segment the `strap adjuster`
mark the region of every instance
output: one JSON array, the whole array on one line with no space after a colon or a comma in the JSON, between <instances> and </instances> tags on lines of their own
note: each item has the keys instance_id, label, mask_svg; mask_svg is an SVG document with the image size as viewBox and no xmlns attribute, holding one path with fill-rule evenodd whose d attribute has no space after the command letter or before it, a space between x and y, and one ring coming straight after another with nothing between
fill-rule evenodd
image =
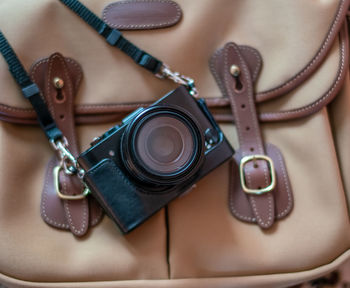
<instances>
[{"instance_id":1,"label":"strap adjuster","mask_svg":"<svg viewBox=\"0 0 350 288\"><path fill-rule=\"evenodd\" d=\"M142 53L138 60L135 61L141 66L152 72L154 74L158 73L163 64L162 62L149 54L143 51L141 51Z\"/></svg>"},{"instance_id":2,"label":"strap adjuster","mask_svg":"<svg viewBox=\"0 0 350 288\"><path fill-rule=\"evenodd\" d=\"M261 155L255 154L257 155L251 155L243 157L240 162L240 178L241 186L244 192L249 194L253 194L260 195L271 191L275 188L276 184L276 178L274 165L273 160L269 157L265 155ZM251 189L247 187L245 178L244 173L244 166L249 162L254 161L256 160L263 160L267 161L267 162L269 169L271 181L270 185L267 186L259 189Z\"/></svg>"},{"instance_id":3,"label":"strap adjuster","mask_svg":"<svg viewBox=\"0 0 350 288\"><path fill-rule=\"evenodd\" d=\"M106 40L110 45L115 46L119 40L122 35L120 31L115 29L112 29L108 35L107 34Z\"/></svg>"},{"instance_id":4,"label":"strap adjuster","mask_svg":"<svg viewBox=\"0 0 350 288\"><path fill-rule=\"evenodd\" d=\"M38 87L35 83L33 83L23 88L22 89L22 94L23 94L25 98L29 99L31 97L35 95L40 94L40 91Z\"/></svg>"}]
</instances>

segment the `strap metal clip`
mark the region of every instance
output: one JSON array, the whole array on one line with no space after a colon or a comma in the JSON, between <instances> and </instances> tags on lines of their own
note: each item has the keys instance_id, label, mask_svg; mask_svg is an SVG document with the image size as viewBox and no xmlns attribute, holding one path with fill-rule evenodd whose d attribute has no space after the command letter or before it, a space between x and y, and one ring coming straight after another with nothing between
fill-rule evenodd
<instances>
[{"instance_id":1,"label":"strap metal clip","mask_svg":"<svg viewBox=\"0 0 350 288\"><path fill-rule=\"evenodd\" d=\"M53 169L53 176L55 189L58 197L64 200L79 200L85 198L90 192L89 188L84 184L85 187L82 193L78 195L66 195L60 192L60 171L63 170L66 175L79 177L81 179L84 177L85 171L79 167L79 165L76 159L68 149L68 140L64 137L60 139L55 141L50 139L50 143L55 150L58 151L60 159L60 164Z\"/></svg>"},{"instance_id":2,"label":"strap metal clip","mask_svg":"<svg viewBox=\"0 0 350 288\"><path fill-rule=\"evenodd\" d=\"M82 179L85 173L85 171L79 167L78 163L76 159L68 149L68 143L67 138L63 137L60 139L55 141L50 139L50 143L55 150L58 151L61 162L60 165L64 170L65 174L70 175L76 175L81 179Z\"/></svg>"},{"instance_id":3,"label":"strap metal clip","mask_svg":"<svg viewBox=\"0 0 350 288\"><path fill-rule=\"evenodd\" d=\"M165 64L164 63L160 69L160 73L159 71L155 76L161 79L169 79L173 81L175 83L186 86L188 89L190 94L194 97L199 97L199 94L197 88L195 87L194 80L191 78L187 76L183 75L178 72L176 72L172 71L168 65Z\"/></svg>"}]
</instances>

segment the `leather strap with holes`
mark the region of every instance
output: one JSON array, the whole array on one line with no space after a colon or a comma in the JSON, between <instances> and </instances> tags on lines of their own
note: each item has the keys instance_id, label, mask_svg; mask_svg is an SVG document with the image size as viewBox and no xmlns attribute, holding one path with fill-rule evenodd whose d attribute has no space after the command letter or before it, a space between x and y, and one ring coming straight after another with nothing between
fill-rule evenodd
<instances>
[{"instance_id":1,"label":"leather strap with holes","mask_svg":"<svg viewBox=\"0 0 350 288\"><path fill-rule=\"evenodd\" d=\"M67 139L69 144L70 151L75 158L79 155L79 145L76 130L74 112L74 99L77 93L82 76L82 71L78 63L71 59L67 59L58 53L54 53L48 58L42 59L31 68L31 76L42 92L53 118ZM45 183L42 196L41 209L41 214L44 221L53 226L66 229L68 227L73 234L77 236L82 236L86 234L88 230L89 224L97 222L102 215L102 210L91 196L78 200L62 200L57 197L53 182L53 167L59 166L59 159L53 157L50 161L47 172L45 176ZM61 170L59 179L63 195L78 195L84 190L84 186L78 177L72 177L67 175Z\"/></svg>"},{"instance_id":2,"label":"leather strap with holes","mask_svg":"<svg viewBox=\"0 0 350 288\"><path fill-rule=\"evenodd\" d=\"M231 105L232 112L234 116L239 137L240 150L242 156L266 155L259 126L254 98L252 76L251 76L246 62L240 52L237 45L230 43L225 46L224 51L224 84L228 94ZM268 192L261 195L248 195L253 210L258 223L263 228L268 228L274 223L274 201L272 192ZM259 190L269 185L271 181L268 164L265 160L258 160L247 162L244 166L244 177L248 188ZM237 76L233 76L233 67L237 68L239 72Z\"/></svg>"},{"instance_id":3,"label":"leather strap with holes","mask_svg":"<svg viewBox=\"0 0 350 288\"><path fill-rule=\"evenodd\" d=\"M223 48L218 50L211 59L211 69L222 91L229 99L238 134L240 148L235 151L235 162L231 164L230 191L230 209L234 216L243 221L256 223L262 228L270 228L275 220L285 217L291 210L293 206L293 199L290 184L282 155L278 148L270 144L264 144L262 137L258 120L254 96L254 85L261 67L261 55L254 49L247 46L239 46L233 43L228 43ZM269 187L272 189L266 192L253 194L246 192L251 190L260 192ZM250 156L254 159L246 162L243 161ZM275 186L270 186L275 180ZM268 160L263 159L265 156Z\"/></svg>"}]
</instances>

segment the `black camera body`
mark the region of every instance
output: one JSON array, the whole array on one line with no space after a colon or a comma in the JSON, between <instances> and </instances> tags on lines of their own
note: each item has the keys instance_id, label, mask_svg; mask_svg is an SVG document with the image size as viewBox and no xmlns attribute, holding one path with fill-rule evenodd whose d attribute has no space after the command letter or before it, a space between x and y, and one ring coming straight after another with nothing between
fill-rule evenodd
<instances>
[{"instance_id":1,"label":"black camera body","mask_svg":"<svg viewBox=\"0 0 350 288\"><path fill-rule=\"evenodd\" d=\"M146 108L139 108L123 119L121 124L113 127L92 143L92 147L80 155L78 159L79 165L86 171L84 181L106 212L125 234L132 230L172 200L188 190L200 179L224 162L232 157L234 151L210 113L203 99L198 100L191 96L184 86L180 86Z\"/></svg>"}]
</instances>

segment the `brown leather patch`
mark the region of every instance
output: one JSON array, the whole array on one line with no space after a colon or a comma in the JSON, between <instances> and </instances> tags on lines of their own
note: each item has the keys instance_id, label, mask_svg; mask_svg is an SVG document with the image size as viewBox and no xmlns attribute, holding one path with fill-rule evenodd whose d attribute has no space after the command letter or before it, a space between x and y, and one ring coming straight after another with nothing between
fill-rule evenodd
<instances>
[{"instance_id":1,"label":"brown leather patch","mask_svg":"<svg viewBox=\"0 0 350 288\"><path fill-rule=\"evenodd\" d=\"M110 4L103 9L103 20L111 27L122 30L135 30L156 29L168 27L172 26L178 23L182 17L182 11L179 5L173 1L167 0L132 0L128 1L120 1Z\"/></svg>"},{"instance_id":2,"label":"brown leather patch","mask_svg":"<svg viewBox=\"0 0 350 288\"><path fill-rule=\"evenodd\" d=\"M277 147L271 144L266 144L265 149L267 154L273 161L275 165L275 170L277 182L276 187L273 192L274 196L274 203L270 204L275 206L275 219L282 219L290 213L293 207L293 199L292 190L282 154ZM236 150L234 158L236 160L231 162L231 175L233 175L230 179L230 190L229 195L230 209L233 215L239 219L246 222L257 223L258 221L253 210L255 205L251 205L249 197L241 188L239 170L238 166L242 157L240 150Z\"/></svg>"}]
</instances>

